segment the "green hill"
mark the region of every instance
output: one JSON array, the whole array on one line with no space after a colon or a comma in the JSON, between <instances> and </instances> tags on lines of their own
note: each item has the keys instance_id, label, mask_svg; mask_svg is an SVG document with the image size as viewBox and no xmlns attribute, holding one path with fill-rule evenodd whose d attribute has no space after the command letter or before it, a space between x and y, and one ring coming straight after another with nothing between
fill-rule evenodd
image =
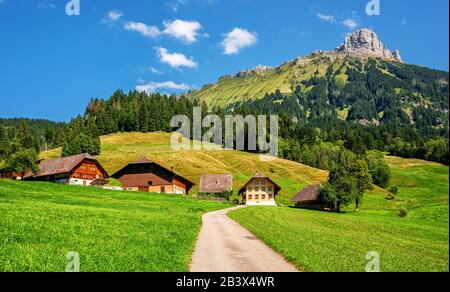
<instances>
[{"instance_id":1,"label":"green hill","mask_svg":"<svg viewBox=\"0 0 450 292\"><path fill-rule=\"evenodd\" d=\"M265 100L264 110L280 108L285 103L298 109L290 109L288 114L294 111L299 119L303 116L298 112L303 113L309 119L310 112L315 110L316 102L327 104L337 117L342 120L377 124L389 122L395 119L389 115L394 115L404 122L414 124L419 112L426 112L427 116L432 116L434 120L420 121L428 126L441 127L448 126L448 117L446 118L449 109L448 96L448 73L408 64L384 59L369 57L361 57L339 54L335 52L318 52L308 56L289 61L276 68L253 69L241 72L233 76L224 76L215 84L205 85L202 89L189 93L188 96L204 102L210 107L233 107L244 104L252 104L261 101L255 105L261 105ZM290 98L294 98L295 103L290 104ZM268 96L277 94L276 99ZM398 110L402 113L392 113Z\"/></svg>"},{"instance_id":2,"label":"green hill","mask_svg":"<svg viewBox=\"0 0 450 292\"><path fill-rule=\"evenodd\" d=\"M211 108L224 108L228 110L238 110L242 108L264 114L271 113L284 114L303 124L310 124L323 128L330 124L334 125L341 121L367 126L385 125L391 130L400 126L418 131L421 136L427 138L431 136L448 136L449 88L449 74L445 72L405 63L391 58L374 55L370 49L365 47L367 43L363 42L355 49L359 52L325 51L318 51L305 57L299 57L276 67L260 66L231 75L221 77L216 84L209 84L196 91L189 92L186 96L204 102Z\"/></svg>"},{"instance_id":3,"label":"green hill","mask_svg":"<svg viewBox=\"0 0 450 292\"><path fill-rule=\"evenodd\" d=\"M259 155L230 150L224 151L173 151L170 146L171 134L160 132L154 133L123 133L113 134L101 137L102 151L98 159L110 175L125 165L144 156L156 162L169 169L173 166L176 172L197 184L193 191L197 191L201 174L218 174L231 173L234 177L234 188L235 192L247 182L257 171L261 171L275 180L283 188L277 202L288 204L290 200L304 185L327 181L327 172L283 159L278 159L272 162L261 162ZM61 148L41 153L41 158L56 158L60 157Z\"/></svg>"}]
</instances>

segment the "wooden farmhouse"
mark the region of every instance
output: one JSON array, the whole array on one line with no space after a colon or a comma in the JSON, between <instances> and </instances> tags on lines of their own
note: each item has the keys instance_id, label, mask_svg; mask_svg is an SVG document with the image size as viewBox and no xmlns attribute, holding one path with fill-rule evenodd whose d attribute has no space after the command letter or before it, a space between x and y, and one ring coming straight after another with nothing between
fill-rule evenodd
<instances>
[{"instance_id":1,"label":"wooden farmhouse","mask_svg":"<svg viewBox=\"0 0 450 292\"><path fill-rule=\"evenodd\" d=\"M20 180L22 179L23 174L19 172L1 171L0 172L0 179Z\"/></svg>"},{"instance_id":2,"label":"wooden farmhouse","mask_svg":"<svg viewBox=\"0 0 450 292\"><path fill-rule=\"evenodd\" d=\"M320 193L321 185L317 184L315 185L311 185L307 186L302 190L293 198L292 198L291 202L294 203L296 207L311 208L320 208L321 206L320 197Z\"/></svg>"},{"instance_id":3,"label":"wooden farmhouse","mask_svg":"<svg viewBox=\"0 0 450 292\"><path fill-rule=\"evenodd\" d=\"M155 193L178 194L188 195L189 190L195 185L191 181L176 174L172 171L165 168L145 158L141 158L140 160L127 165L112 175L112 177L119 180L122 185L123 190Z\"/></svg>"},{"instance_id":4,"label":"wooden farmhouse","mask_svg":"<svg viewBox=\"0 0 450 292\"><path fill-rule=\"evenodd\" d=\"M210 174L201 176L200 181L200 191L198 191L202 194L214 194L218 195L233 191L233 176L230 174Z\"/></svg>"},{"instance_id":5,"label":"wooden farmhouse","mask_svg":"<svg viewBox=\"0 0 450 292\"><path fill-rule=\"evenodd\" d=\"M261 173L257 173L251 180L240 189L239 195L243 197L243 203L249 206L261 205L262 206L276 206L276 197L281 189L281 187L279 186L268 177Z\"/></svg>"},{"instance_id":6,"label":"wooden farmhouse","mask_svg":"<svg viewBox=\"0 0 450 292\"><path fill-rule=\"evenodd\" d=\"M86 153L73 156L51 160L45 161L39 164L39 171L36 173L30 173L25 176L23 180L45 181L71 185L90 186L95 181L99 179L104 179L108 177L108 174L98 161L94 157Z\"/></svg>"}]
</instances>

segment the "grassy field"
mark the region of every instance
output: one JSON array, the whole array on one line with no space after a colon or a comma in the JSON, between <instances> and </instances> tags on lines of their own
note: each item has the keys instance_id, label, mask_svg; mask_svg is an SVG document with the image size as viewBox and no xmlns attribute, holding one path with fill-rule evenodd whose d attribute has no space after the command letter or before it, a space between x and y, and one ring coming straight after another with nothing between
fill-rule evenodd
<instances>
[{"instance_id":1,"label":"grassy field","mask_svg":"<svg viewBox=\"0 0 450 292\"><path fill-rule=\"evenodd\" d=\"M326 181L327 177L327 172L286 160L280 159L270 162L261 162L259 155L229 150L225 151L173 151L170 146L171 134L158 132L145 134L139 133L120 133L101 137L102 151L98 159L110 175L127 164L145 156L169 169L173 166L176 172L197 184L191 192L197 192L201 174L219 174L232 173L235 193L258 171L262 171L281 186L282 190L278 199L279 203L289 204L289 200L306 185ZM58 158L60 154L60 148L40 154L42 158Z\"/></svg>"},{"instance_id":2,"label":"grassy field","mask_svg":"<svg viewBox=\"0 0 450 292\"><path fill-rule=\"evenodd\" d=\"M242 224L304 271L364 271L367 264L366 256L369 251L377 251L380 255L381 271L449 271L449 221L448 196L449 186L448 167L423 161L387 157L388 161L393 168L393 184L398 186L400 190L398 199L394 201L386 200L384 191L376 190L367 195L360 212L353 212L353 207L348 207L346 213L340 214L305 210L286 207L270 208L248 208L230 213L230 217ZM398 208L408 208L409 216L403 219L398 216Z\"/></svg>"},{"instance_id":3,"label":"grassy field","mask_svg":"<svg viewBox=\"0 0 450 292\"><path fill-rule=\"evenodd\" d=\"M230 204L198 201L186 198L160 195L118 192L45 183L27 182L0 181L0 271L65 271L67 263L66 254L72 251L78 252L80 256L80 271L187 271L191 256L201 225L201 215L206 212L228 207Z\"/></svg>"},{"instance_id":4,"label":"grassy field","mask_svg":"<svg viewBox=\"0 0 450 292\"><path fill-rule=\"evenodd\" d=\"M7 216L2 221L0 232L13 237L5 242L1 253L16 254L17 259L1 265L8 269L39 269L38 265L50 258L57 258L45 270L60 269L64 267L66 250L79 249L85 256L86 267L96 267L100 265L103 270L113 270L122 265L128 270L185 270L200 223L200 213L222 206L217 204L157 196L152 197L136 194L102 193L88 194L78 197L79 189L50 185L28 185L29 190L16 189L18 185L5 185L0 186L0 207ZM400 191L397 200L386 200L386 191L378 188L366 195L360 212L353 212L353 206L346 208L346 213L339 214L304 210L287 207L263 208L249 208L231 213L231 217L246 227L304 271L365 271L367 252L376 251L381 255L381 270L386 271L448 271L448 245L449 229L448 194L449 186L448 167L419 160L386 157L392 167L393 179L392 184L398 186ZM279 203L288 204L291 197L306 185L326 181L327 172L286 160L278 159L272 162L261 162L258 155L234 151L188 151L174 152L169 145L171 134L163 133L120 133L102 137L102 153L98 158L110 175L130 162L145 156L168 168L174 165L176 172L198 184L201 174L218 173L232 173L234 177L234 189L237 190L253 176L256 171L263 171L277 182L283 189L278 199ZM110 237L110 233L123 240L111 240L105 247L95 248L95 254L88 254L92 246L102 246ZM44 158L55 158L60 156L60 148L40 154ZM42 237L38 233L30 233L30 240L22 230L32 230L36 226L47 235ZM410 215L406 218L399 218L398 213L400 208L407 208ZM70 235L87 231L86 242ZM123 253L123 262L116 262L110 255ZM55 250L51 244L53 234L58 234ZM162 259L170 254L174 262L163 263ZM142 255L142 250L150 250L156 256ZM49 212L41 210L48 204L52 206ZM144 240L150 233L151 242ZM26 253L33 255L31 259L27 258ZM21 222L16 227L12 222ZM2 193L2 187L9 191ZM24 266L10 266L16 263ZM75 244L72 248L67 242ZM71 223L70 218L77 218ZM133 233L133 238L126 237ZM40 243L46 240L47 245Z\"/></svg>"}]
</instances>

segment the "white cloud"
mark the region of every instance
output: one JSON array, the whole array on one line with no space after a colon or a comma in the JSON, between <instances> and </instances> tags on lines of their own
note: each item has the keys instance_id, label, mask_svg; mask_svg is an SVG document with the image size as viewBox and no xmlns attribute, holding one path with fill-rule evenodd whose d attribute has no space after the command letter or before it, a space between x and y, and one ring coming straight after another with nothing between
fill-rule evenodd
<instances>
[{"instance_id":1,"label":"white cloud","mask_svg":"<svg viewBox=\"0 0 450 292\"><path fill-rule=\"evenodd\" d=\"M120 19L123 15L120 11L109 11L107 14L107 15L111 21L115 22L116 21Z\"/></svg>"},{"instance_id":2,"label":"white cloud","mask_svg":"<svg viewBox=\"0 0 450 292\"><path fill-rule=\"evenodd\" d=\"M177 19L173 21L165 21L164 24L165 30L164 28L163 33L171 36L177 39L179 39L187 43L192 43L196 42L199 34L198 31L202 29L202 25L196 21L185 21Z\"/></svg>"},{"instance_id":3,"label":"white cloud","mask_svg":"<svg viewBox=\"0 0 450 292\"><path fill-rule=\"evenodd\" d=\"M114 10L108 11L105 16L101 21L103 24L111 26L120 19L123 15L124 14L119 11Z\"/></svg>"},{"instance_id":4,"label":"white cloud","mask_svg":"<svg viewBox=\"0 0 450 292\"><path fill-rule=\"evenodd\" d=\"M154 49L156 49L158 57L159 57L161 62L169 65L173 68L177 69L181 67L193 68L197 68L198 64L194 59L186 57L185 54L173 52L175 53L170 53L167 49L160 47L158 47Z\"/></svg>"},{"instance_id":5,"label":"white cloud","mask_svg":"<svg viewBox=\"0 0 450 292\"><path fill-rule=\"evenodd\" d=\"M336 23L336 18L332 15L326 15L319 13L318 12L317 17L320 19L324 21L332 23Z\"/></svg>"},{"instance_id":6,"label":"white cloud","mask_svg":"<svg viewBox=\"0 0 450 292\"><path fill-rule=\"evenodd\" d=\"M223 54L227 55L231 55L239 53L241 49L249 47L257 43L257 37L256 33L252 33L244 29L239 28L235 28L230 32L225 35L225 39L221 42L221 46L222 46L224 50Z\"/></svg>"},{"instance_id":7,"label":"white cloud","mask_svg":"<svg viewBox=\"0 0 450 292\"><path fill-rule=\"evenodd\" d=\"M320 20L333 24L342 25L352 30L358 27L359 27L357 12L355 11L348 11L339 17L334 16L336 15L330 15L326 14L318 13L316 15Z\"/></svg>"},{"instance_id":8,"label":"white cloud","mask_svg":"<svg viewBox=\"0 0 450 292\"><path fill-rule=\"evenodd\" d=\"M343 21L342 22L343 25L350 29L354 29L358 27L359 25L356 20L351 18L348 18Z\"/></svg>"},{"instance_id":9,"label":"white cloud","mask_svg":"<svg viewBox=\"0 0 450 292\"><path fill-rule=\"evenodd\" d=\"M165 4L168 8L174 12L178 12L178 11L181 5L182 6L187 5L189 2L189 0L174 0L170 1L166 1Z\"/></svg>"},{"instance_id":10,"label":"white cloud","mask_svg":"<svg viewBox=\"0 0 450 292\"><path fill-rule=\"evenodd\" d=\"M151 82L144 84L138 85L135 87L137 91L141 92L152 93L159 89L167 89L175 91L185 91L190 89L192 88L188 85L184 83L179 84L172 81L167 81L163 82Z\"/></svg>"},{"instance_id":11,"label":"white cloud","mask_svg":"<svg viewBox=\"0 0 450 292\"><path fill-rule=\"evenodd\" d=\"M149 70L151 73L160 75L160 74L164 73L162 71L154 67L150 67Z\"/></svg>"},{"instance_id":12,"label":"white cloud","mask_svg":"<svg viewBox=\"0 0 450 292\"><path fill-rule=\"evenodd\" d=\"M162 30L157 26L149 26L143 23L130 21L130 22L125 23L124 28L128 30L138 32L144 36L152 38L155 38L162 35L168 35L189 44L193 43L197 41L200 35L199 31L202 29L202 25L196 21L186 21L178 19L172 21L164 21L163 23L164 29ZM110 20L112 17L119 19L122 15L120 14L114 14L109 16ZM201 36L208 36L206 33Z\"/></svg>"},{"instance_id":13,"label":"white cloud","mask_svg":"<svg viewBox=\"0 0 450 292\"><path fill-rule=\"evenodd\" d=\"M153 38L155 38L161 35L161 33L158 27L154 26L147 26L147 25L143 23L135 22L130 21L130 22L125 23L124 28L127 30L134 31L139 33L146 37Z\"/></svg>"}]
</instances>

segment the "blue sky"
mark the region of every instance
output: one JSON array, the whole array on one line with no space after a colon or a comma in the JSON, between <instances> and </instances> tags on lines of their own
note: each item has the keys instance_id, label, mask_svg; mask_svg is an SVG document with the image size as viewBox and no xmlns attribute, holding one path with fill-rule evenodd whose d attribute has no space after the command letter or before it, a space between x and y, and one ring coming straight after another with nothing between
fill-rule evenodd
<instances>
[{"instance_id":1,"label":"blue sky","mask_svg":"<svg viewBox=\"0 0 450 292\"><path fill-rule=\"evenodd\" d=\"M448 71L449 39L448 0L419 1L415 0L381 0L381 16L368 16L364 9L369 0L198 0L129 0L80 0L80 16L69 16L65 13L68 0L0 0L0 117L27 117L66 121L78 114L82 114L90 97L108 98L118 88L127 92L136 88L149 91L176 92L214 82L221 76L260 64L276 66L290 59L308 54L316 49L331 50L338 46L346 34L361 27L373 28L390 50L399 49L405 62Z\"/></svg>"}]
</instances>

